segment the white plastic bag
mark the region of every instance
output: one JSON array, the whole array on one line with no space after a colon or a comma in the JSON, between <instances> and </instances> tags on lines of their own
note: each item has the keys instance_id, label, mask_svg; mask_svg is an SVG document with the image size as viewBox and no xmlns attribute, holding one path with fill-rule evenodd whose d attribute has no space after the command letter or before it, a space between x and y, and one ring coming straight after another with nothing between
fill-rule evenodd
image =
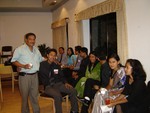
<instances>
[{"instance_id":1,"label":"white plastic bag","mask_svg":"<svg viewBox=\"0 0 150 113\"><path fill-rule=\"evenodd\" d=\"M104 97L107 90L103 88L103 89L100 90L102 91L98 91L95 95L94 99L94 103L92 111L92 113L112 113L113 112L113 108L111 108L106 105L105 106L105 102L103 98Z\"/></svg>"}]
</instances>

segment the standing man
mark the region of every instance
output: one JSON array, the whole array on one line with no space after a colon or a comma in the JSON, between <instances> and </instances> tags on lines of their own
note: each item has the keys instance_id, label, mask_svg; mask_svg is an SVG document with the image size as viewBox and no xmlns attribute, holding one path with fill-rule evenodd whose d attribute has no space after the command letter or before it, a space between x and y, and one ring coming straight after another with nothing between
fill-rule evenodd
<instances>
[{"instance_id":1,"label":"standing man","mask_svg":"<svg viewBox=\"0 0 150 113\"><path fill-rule=\"evenodd\" d=\"M28 95L30 98L31 104L33 109L33 113L40 113L40 111L38 103L38 77L37 72L39 69L39 67L40 63L43 59L39 51L34 45L35 45L36 35L33 33L27 33L25 36L25 40L24 38L25 43L16 49L13 55L11 62L20 69L19 76L19 87L22 99L22 106L21 113L30 113L29 108L28 99Z\"/></svg>"}]
</instances>

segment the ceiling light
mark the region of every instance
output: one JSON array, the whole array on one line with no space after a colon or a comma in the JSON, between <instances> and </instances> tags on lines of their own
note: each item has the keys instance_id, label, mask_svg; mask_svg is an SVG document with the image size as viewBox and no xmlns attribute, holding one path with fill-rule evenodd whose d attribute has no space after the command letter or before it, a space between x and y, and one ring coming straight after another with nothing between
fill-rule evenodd
<instances>
[{"instance_id":1,"label":"ceiling light","mask_svg":"<svg viewBox=\"0 0 150 113\"><path fill-rule=\"evenodd\" d=\"M49 2L49 6L54 5L58 2L56 0L50 3Z\"/></svg>"}]
</instances>

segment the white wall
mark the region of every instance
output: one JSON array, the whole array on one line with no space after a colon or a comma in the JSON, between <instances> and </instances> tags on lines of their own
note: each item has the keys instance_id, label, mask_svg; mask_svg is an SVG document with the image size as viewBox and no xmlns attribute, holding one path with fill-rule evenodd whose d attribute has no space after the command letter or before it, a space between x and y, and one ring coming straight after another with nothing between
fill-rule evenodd
<instances>
[{"instance_id":1,"label":"white wall","mask_svg":"<svg viewBox=\"0 0 150 113\"><path fill-rule=\"evenodd\" d=\"M89 49L88 54L90 51L90 27L89 20L84 20L82 21L83 29L82 27L83 31L83 46L87 47L88 51Z\"/></svg>"},{"instance_id":2,"label":"white wall","mask_svg":"<svg viewBox=\"0 0 150 113\"><path fill-rule=\"evenodd\" d=\"M14 49L19 46L24 42L24 35L29 32L31 32L35 33L37 37L36 41L36 45L37 45L41 44L46 43L46 45L52 47L52 29L51 31L52 14L50 13L29 13L25 12L23 13L0 13L0 48L4 45L12 45Z\"/></svg>"},{"instance_id":3,"label":"white wall","mask_svg":"<svg viewBox=\"0 0 150 113\"><path fill-rule=\"evenodd\" d=\"M150 70L149 66L150 50L150 20L150 12L149 14L150 9L149 4L150 4L150 0L124 0L126 5L127 28L128 42L128 46L129 52L128 54L129 58L136 58L140 60L144 67L148 76L147 81L150 80ZM78 34L77 31L76 22L74 22L74 14L75 14L91 6L106 0L71 0L65 4L57 10L53 12L53 21L55 21L63 18L68 17L70 18L69 27L69 42L72 47L76 45L78 45L77 38ZM84 34L86 34L86 29L85 32ZM85 36L84 39L85 41Z\"/></svg>"},{"instance_id":4,"label":"white wall","mask_svg":"<svg viewBox=\"0 0 150 113\"><path fill-rule=\"evenodd\" d=\"M150 0L125 0L126 2L126 9L127 23L128 41L129 54L129 58L135 58L140 60L144 67L146 71L147 75L147 81L150 80L150 13L150 9L149 4L150 6Z\"/></svg>"}]
</instances>

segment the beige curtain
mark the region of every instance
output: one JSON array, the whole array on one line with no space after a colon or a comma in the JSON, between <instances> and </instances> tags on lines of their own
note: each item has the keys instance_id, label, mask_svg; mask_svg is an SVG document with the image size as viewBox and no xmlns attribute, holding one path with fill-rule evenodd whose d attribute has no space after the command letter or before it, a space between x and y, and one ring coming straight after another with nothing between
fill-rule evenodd
<instances>
[{"instance_id":1,"label":"beige curtain","mask_svg":"<svg viewBox=\"0 0 150 113\"><path fill-rule=\"evenodd\" d=\"M83 45L83 37L82 39L83 35L83 30L82 25L83 27L82 22L83 21L79 21L76 23L77 29L77 31L78 35L77 33L78 39L77 37L78 41L78 45Z\"/></svg>"},{"instance_id":2,"label":"beige curtain","mask_svg":"<svg viewBox=\"0 0 150 113\"><path fill-rule=\"evenodd\" d=\"M64 18L64 19L54 22L53 22L51 26L53 34L53 46L56 50L57 49L60 47L64 47L66 51L67 47L67 42L68 44L67 40L66 27L67 23L66 19L68 19L69 18Z\"/></svg>"},{"instance_id":3,"label":"beige curtain","mask_svg":"<svg viewBox=\"0 0 150 113\"><path fill-rule=\"evenodd\" d=\"M127 41L128 43L127 36L127 28L126 24L125 7L124 1L122 0L121 6L119 10L116 11L117 17L117 42L118 46L117 44L118 48L117 46L118 50L118 53L120 57L122 65L123 63L124 65L128 57L128 45Z\"/></svg>"},{"instance_id":4,"label":"beige curtain","mask_svg":"<svg viewBox=\"0 0 150 113\"><path fill-rule=\"evenodd\" d=\"M81 21L82 20L88 19L102 15L107 14L114 12L116 12L117 18L117 39L118 53L120 57L122 65L123 64L124 64L128 56L126 55L128 55L127 40L127 35L125 13L125 7L124 0L108 0L106 1L91 7L78 13L79 14L75 14L75 21L77 21L77 23ZM79 34L84 34L80 32Z\"/></svg>"}]
</instances>

